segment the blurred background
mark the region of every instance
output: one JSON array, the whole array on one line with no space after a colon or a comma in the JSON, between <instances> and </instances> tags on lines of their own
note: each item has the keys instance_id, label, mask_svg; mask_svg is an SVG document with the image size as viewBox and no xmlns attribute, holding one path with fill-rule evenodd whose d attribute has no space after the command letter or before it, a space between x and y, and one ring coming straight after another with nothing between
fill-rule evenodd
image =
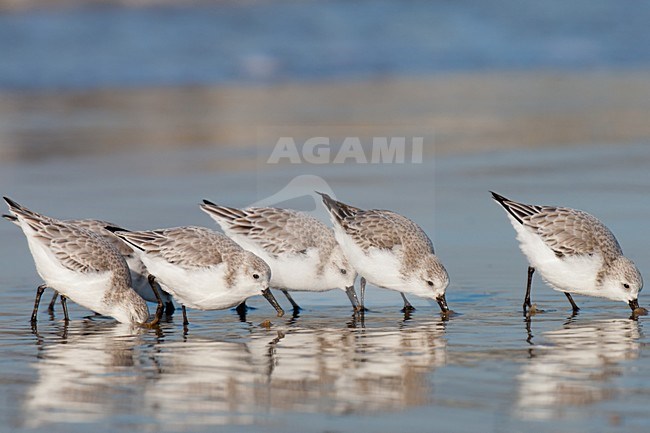
<instances>
[{"instance_id":1,"label":"blurred background","mask_svg":"<svg viewBox=\"0 0 650 433\"><path fill-rule=\"evenodd\" d=\"M249 0L239 1L105 0L0 0L0 161L29 160L83 154L149 151L171 148L257 149L277 143L279 127L284 131L308 127L308 135L326 135L343 125L346 135L374 136L402 126L427 138L426 152L452 153L521 147L646 142L650 136L650 31L650 3L641 1L593 0L562 1L476 0L445 1Z\"/></svg>"}]
</instances>

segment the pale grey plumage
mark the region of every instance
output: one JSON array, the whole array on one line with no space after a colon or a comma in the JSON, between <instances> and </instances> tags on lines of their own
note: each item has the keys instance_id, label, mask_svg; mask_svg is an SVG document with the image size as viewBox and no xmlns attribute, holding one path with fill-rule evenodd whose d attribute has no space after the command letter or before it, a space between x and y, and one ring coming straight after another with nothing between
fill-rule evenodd
<instances>
[{"instance_id":1,"label":"pale grey plumage","mask_svg":"<svg viewBox=\"0 0 650 433\"><path fill-rule=\"evenodd\" d=\"M154 257L159 257L170 263L186 269L211 267L224 262L231 262L236 260L243 250L233 241L221 234L205 228L192 226L181 227L147 231L120 231L115 234L137 248Z\"/></svg>"},{"instance_id":2,"label":"pale grey plumage","mask_svg":"<svg viewBox=\"0 0 650 433\"><path fill-rule=\"evenodd\" d=\"M64 221L38 214L5 197L13 217L9 219L21 226L29 241L39 244L55 258L51 260L49 254L40 252L38 248L32 251L39 272L43 277L46 284L76 302L94 311L113 316L123 322L145 324L149 314L146 303L131 287L131 275L125 259L115 247L103 237L89 230ZM109 275L108 285L88 289L76 287L80 283L73 281L88 278L88 281L101 280L104 275ZM52 267L52 261L73 273L58 278L60 268ZM97 293L102 293L100 300ZM35 305L33 319L37 306ZM156 321L160 318L157 314Z\"/></svg>"},{"instance_id":3,"label":"pale grey plumage","mask_svg":"<svg viewBox=\"0 0 650 433\"><path fill-rule=\"evenodd\" d=\"M574 255L592 254L596 252L602 254L606 263L610 263L622 254L622 250L617 240L611 231L599 220L586 212L564 207L529 205L505 199L498 201L517 221L533 230L555 253L559 257Z\"/></svg>"},{"instance_id":4,"label":"pale grey plumage","mask_svg":"<svg viewBox=\"0 0 650 433\"><path fill-rule=\"evenodd\" d=\"M200 207L220 226L224 233L244 248L250 250L264 259L272 269L272 286L283 291L295 310L300 308L287 291L325 291L337 288L345 290L354 308L359 309L358 301L354 288L356 273L346 258L336 240L332 229L317 219L303 212L294 210L269 207L256 207L245 209L239 209L223 206L204 200Z\"/></svg>"},{"instance_id":5,"label":"pale grey plumage","mask_svg":"<svg viewBox=\"0 0 650 433\"><path fill-rule=\"evenodd\" d=\"M124 278L128 285L132 282L127 264L121 255L111 243L95 232L69 222L59 220L33 212L22 207L20 208L12 208L12 212L18 215L36 232L34 238L40 241L53 252L62 265L73 271L82 273L112 271L120 278Z\"/></svg>"},{"instance_id":6,"label":"pale grey plumage","mask_svg":"<svg viewBox=\"0 0 650 433\"><path fill-rule=\"evenodd\" d=\"M129 257L133 255L133 249L127 244L105 228L108 227L116 227L116 224L106 221L94 219L69 219L63 221L91 231L101 236L115 247L123 257Z\"/></svg>"},{"instance_id":7,"label":"pale grey plumage","mask_svg":"<svg viewBox=\"0 0 650 433\"><path fill-rule=\"evenodd\" d=\"M638 295L643 287L643 280L634 263L624 255L620 246L612 232L595 217L585 212L565 207L532 205L517 202L492 192L493 199L505 209L517 234L521 249L529 261L528 280L523 307L525 315L531 306L530 294L533 273L538 270L546 281L557 290L564 292L576 313L580 309L572 298L571 293L603 297L626 302L634 312L638 307Z\"/></svg>"},{"instance_id":8,"label":"pale grey plumage","mask_svg":"<svg viewBox=\"0 0 650 433\"><path fill-rule=\"evenodd\" d=\"M392 251L402 260L402 271L404 275L416 267L421 258L427 254L435 254L433 244L428 236L416 223L401 215L389 210L364 210L339 202L334 205L332 200L328 206L332 216L349 237L366 253L373 248Z\"/></svg>"},{"instance_id":9,"label":"pale grey plumage","mask_svg":"<svg viewBox=\"0 0 650 433\"><path fill-rule=\"evenodd\" d=\"M157 302L157 297L152 288L148 278L148 273L145 266L134 253L133 249L126 243L105 227L118 228L115 224L107 221L92 219L68 219L62 221L83 229L89 230L101 236L114 247L126 260L131 272L132 283L131 287L142 297L147 301ZM172 314L174 309L170 295L158 287L159 296L161 297L167 308L167 314ZM16 218L9 215L4 215L5 218L19 225ZM50 310L52 311L57 296L56 292L50 304Z\"/></svg>"},{"instance_id":10,"label":"pale grey plumage","mask_svg":"<svg viewBox=\"0 0 650 433\"><path fill-rule=\"evenodd\" d=\"M403 292L413 293L419 296L436 299L444 313L448 310L444 294L450 281L446 270L435 254L432 242L426 234L416 223L401 215L387 210L363 210L335 200L325 194L320 194L335 226L336 238L361 277L362 291L365 279L378 286L402 292L406 310L413 307L404 298ZM395 278L399 268L400 278Z\"/></svg>"},{"instance_id":11,"label":"pale grey plumage","mask_svg":"<svg viewBox=\"0 0 650 433\"><path fill-rule=\"evenodd\" d=\"M305 213L290 209L272 208L259 208L237 209L217 205L206 201L201 208L210 215L227 224L230 231L244 236L258 245L269 254L275 257L285 254L304 254L311 248L318 249L322 266L320 272L338 245L331 229L319 220Z\"/></svg>"},{"instance_id":12,"label":"pale grey plumage","mask_svg":"<svg viewBox=\"0 0 650 433\"><path fill-rule=\"evenodd\" d=\"M110 228L117 236L132 245L149 270L157 279L182 305L184 325L188 324L186 306L207 310L230 308L257 294L263 294L277 311L280 317L284 313L268 288L271 272L269 266L260 258L242 248L224 235L202 227L186 226L156 230L131 232Z\"/></svg>"}]
</instances>

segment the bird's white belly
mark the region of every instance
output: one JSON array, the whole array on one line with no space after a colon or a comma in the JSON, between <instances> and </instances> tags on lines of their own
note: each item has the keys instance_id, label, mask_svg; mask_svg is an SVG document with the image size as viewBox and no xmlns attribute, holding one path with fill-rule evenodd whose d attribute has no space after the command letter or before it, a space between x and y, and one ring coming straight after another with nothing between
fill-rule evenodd
<instances>
[{"instance_id":1,"label":"bird's white belly","mask_svg":"<svg viewBox=\"0 0 650 433\"><path fill-rule=\"evenodd\" d=\"M239 304L249 297L258 293L248 290L244 290L234 286L229 288L226 286L225 275L226 266L222 264L209 268L193 270L187 270L171 264L159 258L150 258L146 255L142 255L142 260L149 271L165 289L169 293L179 302L186 307L204 310L210 310L230 308Z\"/></svg>"},{"instance_id":2,"label":"bird's white belly","mask_svg":"<svg viewBox=\"0 0 650 433\"><path fill-rule=\"evenodd\" d=\"M226 229L226 234L234 241L246 250L251 252L259 257L267 263L271 269L271 277L270 284L272 288L284 289L292 291L325 291L336 288L327 284L326 278L317 275L320 260L317 248L310 248L305 254L285 253L275 256L270 254L257 244L246 237Z\"/></svg>"},{"instance_id":3,"label":"bird's white belly","mask_svg":"<svg viewBox=\"0 0 650 433\"><path fill-rule=\"evenodd\" d=\"M111 315L103 301L106 291L111 289L111 272L92 272L84 273L72 271L62 265L50 250L37 241L33 241L28 236L28 243L34 259L37 271L48 287L69 298L74 302L84 307L101 314Z\"/></svg>"},{"instance_id":4,"label":"bird's white belly","mask_svg":"<svg viewBox=\"0 0 650 433\"><path fill-rule=\"evenodd\" d=\"M151 302L157 302L157 299L148 281L148 272L145 266L137 256L132 257L127 259L127 263L129 267L132 281L132 287L144 300ZM162 291L160 294L163 303L167 303L171 300L168 294Z\"/></svg>"},{"instance_id":5,"label":"bird's white belly","mask_svg":"<svg viewBox=\"0 0 650 433\"><path fill-rule=\"evenodd\" d=\"M401 263L399 259L393 252L376 248L371 248L367 254L358 246L350 236L343 232L340 228L335 227L335 235L344 253L359 275L363 277L370 283L378 287L399 291L408 291L401 271Z\"/></svg>"},{"instance_id":6,"label":"bird's white belly","mask_svg":"<svg viewBox=\"0 0 650 433\"><path fill-rule=\"evenodd\" d=\"M312 291L316 292L329 290L337 288L329 285L326 277L318 274L320 262L317 249L311 249L305 254L299 254L282 255L267 261L271 269L271 286L275 288L284 288L288 290L303 291Z\"/></svg>"},{"instance_id":7,"label":"bird's white belly","mask_svg":"<svg viewBox=\"0 0 650 433\"><path fill-rule=\"evenodd\" d=\"M520 247L532 266L540 273L544 280L557 290L562 291L594 295L596 291L596 279L603 263L602 257L598 254L577 256L566 256L558 258L539 236L517 222L512 224L517 232L517 238L520 243Z\"/></svg>"}]
</instances>

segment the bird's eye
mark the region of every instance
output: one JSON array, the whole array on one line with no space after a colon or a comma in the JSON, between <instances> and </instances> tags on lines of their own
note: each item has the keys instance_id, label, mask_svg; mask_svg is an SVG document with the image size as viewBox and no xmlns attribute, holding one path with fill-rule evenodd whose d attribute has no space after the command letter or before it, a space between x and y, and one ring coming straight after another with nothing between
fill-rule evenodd
<instances>
[{"instance_id":1,"label":"bird's eye","mask_svg":"<svg viewBox=\"0 0 650 433\"><path fill-rule=\"evenodd\" d=\"M344 274L348 274L347 273L346 269L340 269L341 274L346 275Z\"/></svg>"},{"instance_id":2,"label":"bird's eye","mask_svg":"<svg viewBox=\"0 0 650 433\"><path fill-rule=\"evenodd\" d=\"M255 279L259 279L260 277L257 273L255 274L253 274L253 278Z\"/></svg>"},{"instance_id":3,"label":"bird's eye","mask_svg":"<svg viewBox=\"0 0 650 433\"><path fill-rule=\"evenodd\" d=\"M627 283L624 283L623 286L625 289L629 289L630 287L631 286Z\"/></svg>"},{"instance_id":4,"label":"bird's eye","mask_svg":"<svg viewBox=\"0 0 650 433\"><path fill-rule=\"evenodd\" d=\"M435 284L431 281L427 281L427 283L429 286L433 286Z\"/></svg>"}]
</instances>

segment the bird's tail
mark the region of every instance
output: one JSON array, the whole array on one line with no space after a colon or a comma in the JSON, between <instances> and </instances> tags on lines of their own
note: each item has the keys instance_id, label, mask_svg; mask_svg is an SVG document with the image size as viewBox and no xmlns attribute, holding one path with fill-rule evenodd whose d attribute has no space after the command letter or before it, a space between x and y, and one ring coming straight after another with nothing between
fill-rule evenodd
<instances>
[{"instance_id":1,"label":"bird's tail","mask_svg":"<svg viewBox=\"0 0 650 433\"><path fill-rule=\"evenodd\" d=\"M347 218L352 217L361 212L361 209L354 207L333 199L328 195L317 191L318 194L322 196L323 203L329 212L332 218L338 223Z\"/></svg>"},{"instance_id":2,"label":"bird's tail","mask_svg":"<svg viewBox=\"0 0 650 433\"><path fill-rule=\"evenodd\" d=\"M27 222L31 226L33 227L40 222L45 221L57 221L51 218L41 215L21 205L8 197L4 196L3 198L9 207L11 215L3 214L4 218L18 225L21 219Z\"/></svg>"},{"instance_id":3,"label":"bird's tail","mask_svg":"<svg viewBox=\"0 0 650 433\"><path fill-rule=\"evenodd\" d=\"M222 222L221 221L230 223L237 219L242 218L246 216L245 212L239 209L222 206L216 204L208 200L204 199L202 204L200 204L201 209L209 215L218 222Z\"/></svg>"},{"instance_id":4,"label":"bird's tail","mask_svg":"<svg viewBox=\"0 0 650 433\"><path fill-rule=\"evenodd\" d=\"M19 225L18 218L15 216L7 214L2 214L2 217L7 220L17 225Z\"/></svg>"},{"instance_id":5,"label":"bird's tail","mask_svg":"<svg viewBox=\"0 0 650 433\"><path fill-rule=\"evenodd\" d=\"M31 216L35 213L25 207L16 202L8 197L4 196L3 198L9 207L10 212L13 214L13 218L17 219L17 217L22 215L27 216ZM2 215L6 218L13 222L12 215L6 215L8 216Z\"/></svg>"},{"instance_id":6,"label":"bird's tail","mask_svg":"<svg viewBox=\"0 0 650 433\"><path fill-rule=\"evenodd\" d=\"M133 232L123 228L115 226L106 226L105 229L112 233L116 236L121 240L130 246L137 248L139 250L143 251L146 249L142 245L147 241L152 239L146 236L140 236L140 234L144 234L149 232Z\"/></svg>"},{"instance_id":7,"label":"bird's tail","mask_svg":"<svg viewBox=\"0 0 650 433\"><path fill-rule=\"evenodd\" d=\"M529 217L538 213L542 209L538 206L528 205L511 200L503 196L492 191L490 191L494 200L498 202L512 217L520 223L523 224L523 218Z\"/></svg>"}]
</instances>

